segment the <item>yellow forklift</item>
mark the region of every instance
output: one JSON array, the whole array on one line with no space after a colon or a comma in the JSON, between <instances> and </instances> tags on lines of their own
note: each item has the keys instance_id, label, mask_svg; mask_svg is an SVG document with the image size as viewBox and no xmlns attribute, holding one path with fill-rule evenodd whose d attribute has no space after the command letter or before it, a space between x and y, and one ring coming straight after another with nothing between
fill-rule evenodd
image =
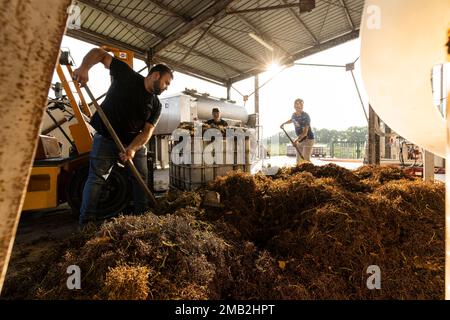
<instances>
[{"instance_id":1,"label":"yellow forklift","mask_svg":"<svg viewBox=\"0 0 450 320\"><path fill-rule=\"evenodd\" d=\"M74 215L78 216L82 198L82 194L89 167L89 154L92 144L94 131L88 124L92 114L79 85L76 81L72 81L73 69L72 71L73 61L69 51L61 51L59 62L56 67L56 72L61 82L51 86L55 94L56 99L49 99L46 112L53 123L51 127L44 130L40 135L26 195L22 211L32 211L55 208L68 201ZM123 211L129 204L131 197L131 182L128 177L123 166L115 165L103 189L98 209L100 215L106 217ZM133 52L102 46L105 50L113 53L115 57L121 59L133 67ZM70 146L69 156L62 156L62 143L55 137L46 135L54 130L59 130L62 135ZM56 110L65 115L63 119L58 121L52 114ZM68 122L75 119L76 123L68 126L68 130L63 128L64 123ZM72 82L74 88L73 92L68 79ZM74 93L78 96L79 103L77 103Z\"/></svg>"}]
</instances>

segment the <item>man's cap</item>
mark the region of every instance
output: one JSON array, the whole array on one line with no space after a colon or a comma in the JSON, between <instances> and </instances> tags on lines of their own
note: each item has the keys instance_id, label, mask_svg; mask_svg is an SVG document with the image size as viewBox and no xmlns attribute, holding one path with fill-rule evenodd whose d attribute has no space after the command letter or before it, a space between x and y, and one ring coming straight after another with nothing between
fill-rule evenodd
<instances>
[{"instance_id":1,"label":"man's cap","mask_svg":"<svg viewBox=\"0 0 450 320\"><path fill-rule=\"evenodd\" d=\"M219 108L215 107L217 108L213 108L212 111L213 112L220 112Z\"/></svg>"}]
</instances>

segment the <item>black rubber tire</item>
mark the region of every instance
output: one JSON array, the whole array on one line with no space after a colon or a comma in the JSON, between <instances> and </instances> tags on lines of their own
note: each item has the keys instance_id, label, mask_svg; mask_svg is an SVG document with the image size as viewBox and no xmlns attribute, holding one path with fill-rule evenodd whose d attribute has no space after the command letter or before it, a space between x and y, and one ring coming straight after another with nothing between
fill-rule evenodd
<instances>
[{"instance_id":1,"label":"black rubber tire","mask_svg":"<svg viewBox=\"0 0 450 320\"><path fill-rule=\"evenodd\" d=\"M101 219L111 217L117 215L125 209L129 203L132 195L131 189L132 191L130 180L127 175L125 169L118 166L114 166L102 190L98 207L97 217ZM78 219L82 200L82 195L85 183L87 179L89 168L89 164L86 164L74 171L68 182L66 189L66 195L74 216Z\"/></svg>"}]
</instances>

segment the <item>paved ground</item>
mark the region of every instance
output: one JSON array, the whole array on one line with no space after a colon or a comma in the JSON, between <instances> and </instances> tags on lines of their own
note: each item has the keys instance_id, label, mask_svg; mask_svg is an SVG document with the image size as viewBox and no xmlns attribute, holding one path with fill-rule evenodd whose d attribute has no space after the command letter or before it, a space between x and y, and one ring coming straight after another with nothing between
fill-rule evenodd
<instances>
[{"instance_id":1,"label":"paved ground","mask_svg":"<svg viewBox=\"0 0 450 320\"><path fill-rule=\"evenodd\" d=\"M269 163L272 167L276 166L279 167L294 166L296 163L296 157L284 156L276 156L261 160L252 166L252 171L260 170L263 165L267 166ZM363 165L363 162L358 160L342 161L334 161L334 162L330 159L326 159L312 158L311 161L314 165L324 165L330 163L334 163L338 165L342 166L348 169L355 169Z\"/></svg>"},{"instance_id":2,"label":"paved ground","mask_svg":"<svg viewBox=\"0 0 450 320\"><path fill-rule=\"evenodd\" d=\"M276 156L262 160L261 160L252 166L252 173L255 173L262 169L263 166L280 167L291 166L295 165L296 161L296 157L284 156ZM353 170L363 165L363 160L336 160L324 158L312 158L311 162L316 165L323 165L331 163L341 166L348 169ZM435 174L435 180L445 182L445 174Z\"/></svg>"}]
</instances>

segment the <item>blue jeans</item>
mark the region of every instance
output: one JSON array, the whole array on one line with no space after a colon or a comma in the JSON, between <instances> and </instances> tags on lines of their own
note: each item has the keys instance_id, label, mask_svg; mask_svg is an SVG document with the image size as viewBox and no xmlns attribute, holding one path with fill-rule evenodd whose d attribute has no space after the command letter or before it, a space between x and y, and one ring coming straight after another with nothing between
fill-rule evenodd
<instances>
[{"instance_id":1,"label":"blue jeans","mask_svg":"<svg viewBox=\"0 0 450 320\"><path fill-rule=\"evenodd\" d=\"M113 167L119 159L119 151L113 140L104 137L97 133L94 137L92 148L90 155L90 164L88 177L83 190L82 202L80 210L80 223L83 224L88 221L97 219L97 207L100 197L102 188L106 181ZM132 187L135 213L140 213L145 212L148 208L148 199L146 194L133 175L132 180ZM147 149L144 145L141 149L136 152L133 161L143 180L147 183L148 170L147 165ZM130 169L127 174L131 174Z\"/></svg>"}]
</instances>

